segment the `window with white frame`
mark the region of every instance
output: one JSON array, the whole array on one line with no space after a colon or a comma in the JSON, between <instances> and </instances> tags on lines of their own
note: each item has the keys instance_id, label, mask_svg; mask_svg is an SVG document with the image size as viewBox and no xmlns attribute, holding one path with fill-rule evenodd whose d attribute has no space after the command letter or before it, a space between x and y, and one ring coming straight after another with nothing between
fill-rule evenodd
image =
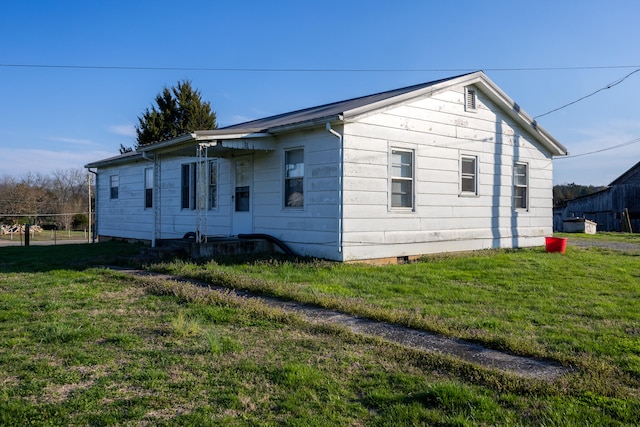
<instances>
[{"instance_id":1,"label":"window with white frame","mask_svg":"<svg viewBox=\"0 0 640 427\"><path fill-rule=\"evenodd\" d=\"M528 165L525 163L518 163L520 162L514 164L514 207L517 209L528 209Z\"/></svg>"},{"instance_id":2,"label":"window with white frame","mask_svg":"<svg viewBox=\"0 0 640 427\"><path fill-rule=\"evenodd\" d=\"M217 193L218 171L218 159L209 160L209 209L215 209L217 206Z\"/></svg>"},{"instance_id":3,"label":"window with white frame","mask_svg":"<svg viewBox=\"0 0 640 427\"><path fill-rule=\"evenodd\" d=\"M411 150L395 149L391 149L390 188L391 186L391 208L413 208L414 196L413 198L414 184L414 152Z\"/></svg>"},{"instance_id":4,"label":"window with white frame","mask_svg":"<svg viewBox=\"0 0 640 427\"><path fill-rule=\"evenodd\" d=\"M145 185L145 208L149 208L153 207L153 180L154 182L153 168L145 168L145 173L144 177Z\"/></svg>"},{"instance_id":5,"label":"window with white frame","mask_svg":"<svg viewBox=\"0 0 640 427\"><path fill-rule=\"evenodd\" d=\"M475 89L469 87L465 87L465 110L468 112L476 112L477 110L477 94Z\"/></svg>"},{"instance_id":6,"label":"window with white frame","mask_svg":"<svg viewBox=\"0 0 640 427\"><path fill-rule=\"evenodd\" d=\"M110 199L118 199L119 197L119 175L111 175L110 178Z\"/></svg>"},{"instance_id":7,"label":"window with white frame","mask_svg":"<svg viewBox=\"0 0 640 427\"><path fill-rule=\"evenodd\" d=\"M285 151L285 178L284 201L285 208L286 207L300 208L304 206L304 149L299 148Z\"/></svg>"},{"instance_id":8,"label":"window with white frame","mask_svg":"<svg viewBox=\"0 0 640 427\"><path fill-rule=\"evenodd\" d=\"M477 156L462 155L460 165L460 195L478 195L478 190L477 180L478 172L478 167Z\"/></svg>"}]
</instances>

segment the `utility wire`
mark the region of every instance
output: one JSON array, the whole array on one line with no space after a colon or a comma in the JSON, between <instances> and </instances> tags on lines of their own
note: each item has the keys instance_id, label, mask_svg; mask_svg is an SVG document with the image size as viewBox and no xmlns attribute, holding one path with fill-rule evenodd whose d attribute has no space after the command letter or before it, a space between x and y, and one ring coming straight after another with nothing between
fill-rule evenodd
<instances>
[{"instance_id":1,"label":"utility wire","mask_svg":"<svg viewBox=\"0 0 640 427\"><path fill-rule=\"evenodd\" d=\"M561 160L561 159L574 158L589 155L598 153L615 149L634 144L640 142L640 138L638 138L613 146L593 151L574 155L564 156L555 157L554 159Z\"/></svg>"},{"instance_id":2,"label":"utility wire","mask_svg":"<svg viewBox=\"0 0 640 427\"><path fill-rule=\"evenodd\" d=\"M430 69L373 69L343 68L286 68L216 67L167 67L145 66L107 66L85 65L55 64L0 64L0 68L4 67L9 68L60 69L118 70L151 71L203 71L226 72L329 72L333 73L346 72L362 73L395 72L466 72L479 70L477 68L471 69L454 68ZM536 119L550 114L577 103L600 92L611 88L621 83L632 75L640 71L640 65L610 65L608 66L586 66L564 67L526 67L504 68L481 68L485 71L555 71L635 68L635 70L623 77L593 92L567 104L534 117ZM557 159L575 158L611 150L640 142L640 137L627 142L610 147L582 154L558 157Z\"/></svg>"},{"instance_id":3,"label":"utility wire","mask_svg":"<svg viewBox=\"0 0 640 427\"><path fill-rule=\"evenodd\" d=\"M560 110L569 106L577 103L600 92L611 88L621 83L629 77L634 74L640 71L640 67L625 76L595 91L576 100L557 108L540 115L534 117L534 120Z\"/></svg>"},{"instance_id":4,"label":"utility wire","mask_svg":"<svg viewBox=\"0 0 640 427\"><path fill-rule=\"evenodd\" d=\"M139 66L110 66L88 65L52 64L0 64L0 67L15 68L85 69L106 70L138 70L143 71L147 70L156 71L221 71L244 72L356 72L445 72L466 72L479 70L475 68L409 69L380 69L358 68L263 68L241 67L173 67ZM587 66L565 67L525 67L503 68L481 68L486 71L549 71L572 70L614 69L635 68L639 68L640 65L613 65L611 66Z\"/></svg>"}]
</instances>

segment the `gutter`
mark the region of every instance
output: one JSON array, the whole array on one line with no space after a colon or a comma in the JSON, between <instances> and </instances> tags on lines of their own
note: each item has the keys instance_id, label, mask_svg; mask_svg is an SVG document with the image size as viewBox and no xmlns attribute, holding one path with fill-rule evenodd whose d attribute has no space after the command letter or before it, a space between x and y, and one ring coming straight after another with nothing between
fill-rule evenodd
<instances>
[{"instance_id":1,"label":"gutter","mask_svg":"<svg viewBox=\"0 0 640 427\"><path fill-rule=\"evenodd\" d=\"M89 231L92 237L92 243L95 243L95 237L96 233L92 229L92 217L91 212L92 214L91 205L91 187L89 181L89 189L88 187L89 194L89 216L88 220L89 226ZM95 199L95 204L96 204L94 212L96 219L94 226L98 225L97 224L97 203L98 197L97 199L98 176L97 172L93 171L89 168L87 168L88 172L94 174L95 178L96 194L94 195Z\"/></svg>"},{"instance_id":2,"label":"gutter","mask_svg":"<svg viewBox=\"0 0 640 427\"><path fill-rule=\"evenodd\" d=\"M343 135L332 129L330 122L326 122L326 131L339 139L339 152L338 175L338 226L337 249L339 253L342 253L343 247L343 184L343 166L344 160Z\"/></svg>"}]
</instances>

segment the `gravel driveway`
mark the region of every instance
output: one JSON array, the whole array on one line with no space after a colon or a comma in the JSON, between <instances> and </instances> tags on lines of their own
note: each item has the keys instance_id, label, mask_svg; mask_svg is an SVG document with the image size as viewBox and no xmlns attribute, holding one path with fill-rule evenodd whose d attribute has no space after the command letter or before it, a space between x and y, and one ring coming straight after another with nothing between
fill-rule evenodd
<instances>
[{"instance_id":1,"label":"gravel driveway","mask_svg":"<svg viewBox=\"0 0 640 427\"><path fill-rule=\"evenodd\" d=\"M640 251L640 244L621 242L607 241L591 239L574 238L568 237L567 244L571 246L582 247L592 247L603 248L622 251Z\"/></svg>"}]
</instances>

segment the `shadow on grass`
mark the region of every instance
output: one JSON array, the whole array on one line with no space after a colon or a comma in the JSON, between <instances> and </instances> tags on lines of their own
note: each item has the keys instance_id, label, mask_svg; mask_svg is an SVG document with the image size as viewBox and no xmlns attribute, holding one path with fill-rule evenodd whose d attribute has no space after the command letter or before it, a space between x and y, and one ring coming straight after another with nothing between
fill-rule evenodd
<instances>
[{"instance_id":1,"label":"shadow on grass","mask_svg":"<svg viewBox=\"0 0 640 427\"><path fill-rule=\"evenodd\" d=\"M132 266L136 263L133 257L141 252L142 245L119 242L106 242L108 243L58 245L50 246L22 246L0 247L0 273L15 273L44 272L63 269L81 270L101 265L123 265Z\"/></svg>"}]
</instances>

